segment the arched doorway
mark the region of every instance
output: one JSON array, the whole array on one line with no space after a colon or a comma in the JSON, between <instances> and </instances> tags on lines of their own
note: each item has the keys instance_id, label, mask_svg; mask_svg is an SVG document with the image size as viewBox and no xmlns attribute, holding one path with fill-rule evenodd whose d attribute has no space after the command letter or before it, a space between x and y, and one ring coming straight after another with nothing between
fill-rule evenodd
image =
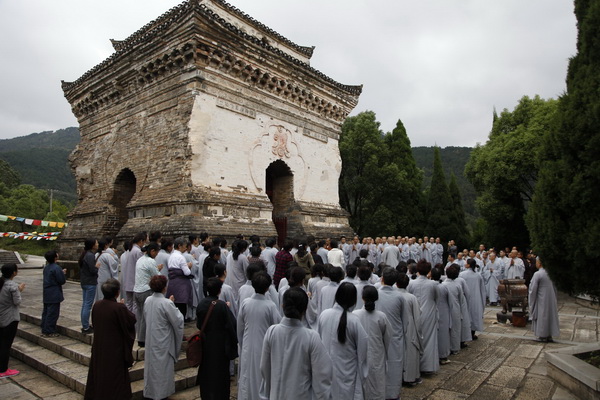
<instances>
[{"instance_id":1,"label":"arched doorway","mask_svg":"<svg viewBox=\"0 0 600 400\"><path fill-rule=\"evenodd\" d=\"M266 172L266 193L273 206L272 218L276 228L278 236L278 243L281 248L287 236L288 232L288 215L292 212L294 204L293 181L293 174L287 164L281 160L276 160L267 167Z\"/></svg>"},{"instance_id":2,"label":"arched doorway","mask_svg":"<svg viewBox=\"0 0 600 400\"><path fill-rule=\"evenodd\" d=\"M128 219L128 214L127 205L135 193L136 191L136 178L133 172L129 169L125 167L118 175L115 181L113 189L113 193L109 203L115 214L108 216L107 227L105 230L110 235L115 236L125 224Z\"/></svg>"}]
</instances>

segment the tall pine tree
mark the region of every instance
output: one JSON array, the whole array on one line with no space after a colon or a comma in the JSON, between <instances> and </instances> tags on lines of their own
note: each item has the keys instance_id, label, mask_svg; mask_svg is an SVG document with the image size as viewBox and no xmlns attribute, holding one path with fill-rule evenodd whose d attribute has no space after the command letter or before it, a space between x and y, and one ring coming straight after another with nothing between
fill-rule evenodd
<instances>
[{"instance_id":1,"label":"tall pine tree","mask_svg":"<svg viewBox=\"0 0 600 400\"><path fill-rule=\"evenodd\" d=\"M393 211L393 216L395 223L393 233L407 235L421 235L424 228L424 201L421 189L423 179L421 170L417 168L407 132L401 120L398 120L395 128L384 136L384 142L387 149L385 163L388 168L397 170L396 174L398 187L395 196L386 196L380 200L389 204L388 208Z\"/></svg>"},{"instance_id":2,"label":"tall pine tree","mask_svg":"<svg viewBox=\"0 0 600 400\"><path fill-rule=\"evenodd\" d=\"M430 236L439 236L444 243L451 239L457 239L452 235L455 235L457 230L454 226L452 220L455 214L455 210L441 163L439 148L435 147L434 155L433 172L427 205L427 224L424 234Z\"/></svg>"},{"instance_id":3,"label":"tall pine tree","mask_svg":"<svg viewBox=\"0 0 600 400\"><path fill-rule=\"evenodd\" d=\"M557 122L548 139L543 145L538 180L528 218L528 223L533 244L553 280L559 288L570 293L586 293L596 298L600 297L600 275L598 271L600 261L600 189L600 2L596 0L575 0L575 13L578 23L577 55L570 60L567 76L567 91L560 99Z\"/></svg>"},{"instance_id":4,"label":"tall pine tree","mask_svg":"<svg viewBox=\"0 0 600 400\"><path fill-rule=\"evenodd\" d=\"M456 231L454 238L459 248L464 248L469 247L470 243L469 232L467 228L466 220L460 190L457 183L456 176L452 172L449 187L450 198L451 197L454 210L452 221L452 225Z\"/></svg>"}]
</instances>

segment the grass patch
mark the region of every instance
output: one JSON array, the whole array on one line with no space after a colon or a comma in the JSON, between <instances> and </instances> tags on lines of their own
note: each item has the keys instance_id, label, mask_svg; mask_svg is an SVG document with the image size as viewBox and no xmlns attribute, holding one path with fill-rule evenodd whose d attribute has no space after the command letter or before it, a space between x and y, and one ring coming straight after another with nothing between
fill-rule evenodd
<instances>
[{"instance_id":1,"label":"grass patch","mask_svg":"<svg viewBox=\"0 0 600 400\"><path fill-rule=\"evenodd\" d=\"M0 249L11 251L18 251L21 255L26 254L42 256L49 250L57 250L58 248L56 241L42 240L29 240L5 238L0 238Z\"/></svg>"},{"instance_id":2,"label":"grass patch","mask_svg":"<svg viewBox=\"0 0 600 400\"><path fill-rule=\"evenodd\" d=\"M597 351L593 351L574 355L578 358L592 365L597 368L600 368L600 350L595 350Z\"/></svg>"}]
</instances>

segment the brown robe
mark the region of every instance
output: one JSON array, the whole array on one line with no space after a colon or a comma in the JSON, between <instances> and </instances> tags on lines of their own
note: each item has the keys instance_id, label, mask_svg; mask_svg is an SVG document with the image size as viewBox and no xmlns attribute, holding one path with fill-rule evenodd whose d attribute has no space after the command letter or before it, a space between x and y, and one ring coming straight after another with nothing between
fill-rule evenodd
<instances>
[{"instance_id":1,"label":"brown robe","mask_svg":"<svg viewBox=\"0 0 600 400\"><path fill-rule=\"evenodd\" d=\"M131 399L132 395L130 378L128 368L132 366L133 362L132 348L135 340L135 327L136 319L133 313L128 310L125 305L112 300L103 299L96 302L92 310L92 324L94 328L94 336L85 394L85 399Z\"/></svg>"}]
</instances>

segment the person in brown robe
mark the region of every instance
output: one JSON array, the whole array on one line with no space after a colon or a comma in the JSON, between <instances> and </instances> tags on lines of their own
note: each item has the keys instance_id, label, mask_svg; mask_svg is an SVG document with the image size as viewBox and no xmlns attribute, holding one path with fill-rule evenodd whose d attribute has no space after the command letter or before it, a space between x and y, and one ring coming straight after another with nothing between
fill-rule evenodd
<instances>
[{"instance_id":1,"label":"person in brown robe","mask_svg":"<svg viewBox=\"0 0 600 400\"><path fill-rule=\"evenodd\" d=\"M123 302L117 302L120 290L119 280L109 279L101 287L104 299L96 302L92 310L92 324L94 328L94 337L84 399L110 399L114 400L123 399L131 399L132 395L130 378L128 369L133 365L133 359L132 350L135 339L135 327L136 319L134 314L129 311Z\"/></svg>"}]
</instances>

